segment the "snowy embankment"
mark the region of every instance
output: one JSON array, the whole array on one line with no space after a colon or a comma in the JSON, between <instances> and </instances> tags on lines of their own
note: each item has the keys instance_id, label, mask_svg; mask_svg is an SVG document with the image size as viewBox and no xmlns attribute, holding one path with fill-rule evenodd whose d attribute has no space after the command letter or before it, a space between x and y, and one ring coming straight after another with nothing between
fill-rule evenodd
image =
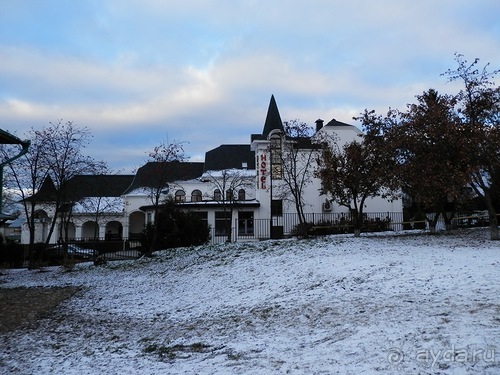
<instances>
[{"instance_id":1,"label":"snowy embankment","mask_svg":"<svg viewBox=\"0 0 500 375\"><path fill-rule=\"evenodd\" d=\"M43 273L24 270L11 270L1 277L1 287L77 285L85 289L61 305L51 318L40 320L37 327L25 328L0 336L0 372L23 374L278 374L282 373L301 374L419 374L432 373L455 374L500 374L500 295L499 291L500 243L489 241L485 230L470 230L447 235L400 234L352 236L333 236L308 240L291 240L244 243L162 252L156 258L112 263L99 267L81 263L74 272L64 273L58 268Z\"/></svg>"}]
</instances>

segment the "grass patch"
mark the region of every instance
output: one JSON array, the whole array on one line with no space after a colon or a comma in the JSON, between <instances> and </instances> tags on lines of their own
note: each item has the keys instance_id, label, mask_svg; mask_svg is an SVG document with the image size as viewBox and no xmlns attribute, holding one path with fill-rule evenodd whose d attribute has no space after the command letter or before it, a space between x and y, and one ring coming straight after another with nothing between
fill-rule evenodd
<instances>
[{"instance_id":1,"label":"grass patch","mask_svg":"<svg viewBox=\"0 0 500 375\"><path fill-rule=\"evenodd\" d=\"M162 344L152 343L146 346L143 350L144 353L156 355L162 359L174 360L175 359L185 359L190 358L193 353L205 353L213 351L215 349L213 347L207 344L200 342L196 342L191 344L184 344L166 345Z\"/></svg>"}]
</instances>

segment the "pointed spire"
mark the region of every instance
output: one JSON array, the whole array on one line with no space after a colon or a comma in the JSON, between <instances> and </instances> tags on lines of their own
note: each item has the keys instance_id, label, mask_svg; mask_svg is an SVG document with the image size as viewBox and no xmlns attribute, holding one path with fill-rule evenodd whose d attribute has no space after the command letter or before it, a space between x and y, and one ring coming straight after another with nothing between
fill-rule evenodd
<instances>
[{"instance_id":1,"label":"pointed spire","mask_svg":"<svg viewBox=\"0 0 500 375\"><path fill-rule=\"evenodd\" d=\"M267 138L269 134L272 130L278 129L279 130L284 131L283 125L278 109L274 96L272 94L267 114L263 131L262 135Z\"/></svg>"}]
</instances>

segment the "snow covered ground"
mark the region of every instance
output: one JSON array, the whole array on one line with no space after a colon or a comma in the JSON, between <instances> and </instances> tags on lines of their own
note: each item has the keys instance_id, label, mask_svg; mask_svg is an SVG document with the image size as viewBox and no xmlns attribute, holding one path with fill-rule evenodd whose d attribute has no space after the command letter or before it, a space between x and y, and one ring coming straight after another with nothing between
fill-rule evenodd
<instances>
[{"instance_id":1,"label":"snow covered ground","mask_svg":"<svg viewBox=\"0 0 500 375\"><path fill-rule=\"evenodd\" d=\"M63 273L58 267L46 272L10 270L0 277L0 287L76 285L84 289L62 305L51 317L40 321L37 327L25 328L0 336L0 372L17 374L390 374L500 374L500 243L489 241L487 231L478 229L432 236L415 233L351 236L332 236L307 240L290 240L232 244L163 252L154 258L110 263L99 267L82 263L72 272Z\"/></svg>"}]
</instances>

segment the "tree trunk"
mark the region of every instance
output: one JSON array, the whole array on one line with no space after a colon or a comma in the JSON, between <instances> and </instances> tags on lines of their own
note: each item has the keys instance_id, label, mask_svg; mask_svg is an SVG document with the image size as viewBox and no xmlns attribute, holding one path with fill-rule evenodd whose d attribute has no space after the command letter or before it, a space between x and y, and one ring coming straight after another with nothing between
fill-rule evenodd
<instances>
[{"instance_id":1,"label":"tree trunk","mask_svg":"<svg viewBox=\"0 0 500 375\"><path fill-rule=\"evenodd\" d=\"M29 235L28 256L28 269L32 269L36 268L37 264L36 260L34 258L34 253L35 231L35 225L34 214L32 214L28 220L29 222L28 226L29 228Z\"/></svg>"},{"instance_id":2,"label":"tree trunk","mask_svg":"<svg viewBox=\"0 0 500 375\"><path fill-rule=\"evenodd\" d=\"M488 211L490 227L490 236L491 240L499 240L500 238L500 234L498 226L498 221L497 214L492 201L491 196L489 192L485 192L484 196L486 201Z\"/></svg>"},{"instance_id":3,"label":"tree trunk","mask_svg":"<svg viewBox=\"0 0 500 375\"><path fill-rule=\"evenodd\" d=\"M226 242L231 244L232 240L232 227L233 211L231 206L229 213L229 218L226 217L225 220L226 220L225 224L227 233L227 238Z\"/></svg>"},{"instance_id":4,"label":"tree trunk","mask_svg":"<svg viewBox=\"0 0 500 375\"><path fill-rule=\"evenodd\" d=\"M299 221L299 225L303 226L304 225L306 221L304 212L300 200L301 199L300 196L295 196L294 194L295 207L298 215Z\"/></svg>"},{"instance_id":5,"label":"tree trunk","mask_svg":"<svg viewBox=\"0 0 500 375\"><path fill-rule=\"evenodd\" d=\"M158 238L158 223L157 223L159 212L159 198L157 197L154 202L154 213L153 222L151 223L152 227L152 233L151 242L149 247L145 254L147 257L151 257L153 252L156 250L156 246Z\"/></svg>"},{"instance_id":6,"label":"tree trunk","mask_svg":"<svg viewBox=\"0 0 500 375\"><path fill-rule=\"evenodd\" d=\"M446 231L454 230L455 226L453 222L454 214L455 213L451 213L450 216L449 216L444 213L442 214L445 222L445 227Z\"/></svg>"},{"instance_id":7,"label":"tree trunk","mask_svg":"<svg viewBox=\"0 0 500 375\"><path fill-rule=\"evenodd\" d=\"M429 229L429 230L431 234L435 234L437 231L436 226L437 228L437 224L439 217L442 214L439 212L437 212L432 219L428 219L426 215L426 220L428 221Z\"/></svg>"},{"instance_id":8,"label":"tree trunk","mask_svg":"<svg viewBox=\"0 0 500 375\"><path fill-rule=\"evenodd\" d=\"M353 216L354 218L353 226L354 236L356 237L360 237L363 219L363 214L362 210L355 209L355 212Z\"/></svg>"}]
</instances>

